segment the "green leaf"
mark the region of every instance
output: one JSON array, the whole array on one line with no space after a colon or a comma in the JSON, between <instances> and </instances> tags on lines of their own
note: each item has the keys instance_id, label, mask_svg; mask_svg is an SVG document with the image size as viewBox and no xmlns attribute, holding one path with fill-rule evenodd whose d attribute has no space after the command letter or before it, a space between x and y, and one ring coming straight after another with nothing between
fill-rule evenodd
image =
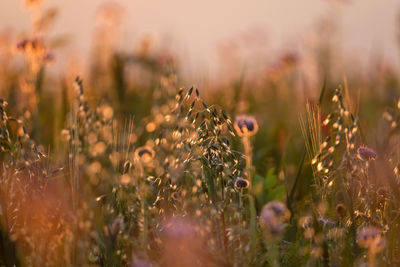
<instances>
[{"instance_id":1,"label":"green leaf","mask_svg":"<svg viewBox=\"0 0 400 267\"><path fill-rule=\"evenodd\" d=\"M286 195L286 189L284 185L282 185L275 187L268 195L268 200L283 200Z\"/></svg>"},{"instance_id":2,"label":"green leaf","mask_svg":"<svg viewBox=\"0 0 400 267\"><path fill-rule=\"evenodd\" d=\"M273 173L274 169L272 167L268 172L267 174L264 182L264 186L265 190L269 190L273 188L277 184L278 180L276 175Z\"/></svg>"}]
</instances>

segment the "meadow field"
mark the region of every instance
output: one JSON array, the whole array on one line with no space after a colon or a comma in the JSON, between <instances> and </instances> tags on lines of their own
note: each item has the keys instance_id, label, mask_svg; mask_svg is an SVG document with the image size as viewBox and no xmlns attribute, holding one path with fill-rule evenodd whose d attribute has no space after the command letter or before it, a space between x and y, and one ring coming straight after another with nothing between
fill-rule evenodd
<instances>
[{"instance_id":1,"label":"meadow field","mask_svg":"<svg viewBox=\"0 0 400 267\"><path fill-rule=\"evenodd\" d=\"M338 62L333 17L322 22L307 53L288 48L273 53L264 68L250 71L236 71L235 51L227 49L223 53L228 71L216 81L195 86L182 77L185 67L170 50L153 48L151 38L143 38L131 49L118 49L115 44L118 40L117 30L121 7L111 4L101 7L88 63L80 64L66 60L63 37L51 34L51 27L61 10L43 7L39 0L28 0L21 4L32 20L30 28L23 32L0 30L0 266L100 266L165 267L194 266L400 266L400 75L395 63L378 57L362 67L350 58ZM398 46L400 50L400 15L398 22Z\"/></svg>"}]
</instances>

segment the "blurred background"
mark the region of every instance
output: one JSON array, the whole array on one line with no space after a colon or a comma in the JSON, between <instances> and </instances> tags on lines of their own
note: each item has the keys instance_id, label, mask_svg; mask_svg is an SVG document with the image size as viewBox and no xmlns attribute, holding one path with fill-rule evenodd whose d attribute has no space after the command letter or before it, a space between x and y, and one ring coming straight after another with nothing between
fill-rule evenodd
<instances>
[{"instance_id":1,"label":"blurred background","mask_svg":"<svg viewBox=\"0 0 400 267\"><path fill-rule=\"evenodd\" d=\"M377 1L373 0L306 0L302 1L280 0L255 0L250 2L221 0L217 1L154 0L146 1L136 0L96 1L45 0L43 4L45 8L53 7L57 8L57 17L48 36L64 36L66 43L62 46L63 52L56 53L58 58L57 65L65 65L65 59L78 58L81 64L87 61L99 21L99 9L105 6L118 6L119 11L115 22L119 24L115 47L127 51L137 49L140 40L147 39L151 42L152 49L166 49L175 55L183 67L180 71L187 81L202 86L205 80L210 81L220 80L222 75L232 74L232 67L238 72L264 68L275 59L277 54L283 50L294 50L298 53L304 54L319 41L321 34L325 34L324 38L330 38L336 50L336 56L342 76L354 67L361 68L380 58L399 67L399 58L396 39L396 28L400 6L400 2L396 0ZM0 1L0 29L23 33L29 33L31 20L30 15L23 1ZM353 62L353 66L348 66L345 62Z\"/></svg>"}]
</instances>

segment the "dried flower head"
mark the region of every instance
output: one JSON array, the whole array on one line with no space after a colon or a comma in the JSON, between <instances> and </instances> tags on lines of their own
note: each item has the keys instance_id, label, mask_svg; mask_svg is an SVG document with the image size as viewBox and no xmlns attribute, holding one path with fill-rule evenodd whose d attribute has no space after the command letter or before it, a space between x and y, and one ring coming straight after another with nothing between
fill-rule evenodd
<instances>
[{"instance_id":1,"label":"dried flower head","mask_svg":"<svg viewBox=\"0 0 400 267\"><path fill-rule=\"evenodd\" d=\"M382 238L381 231L377 227L371 226L366 226L359 230L357 234L357 243L360 247L369 249L371 253L377 253L381 251L384 247L385 245L385 241L383 236Z\"/></svg>"},{"instance_id":2,"label":"dried flower head","mask_svg":"<svg viewBox=\"0 0 400 267\"><path fill-rule=\"evenodd\" d=\"M248 180L241 177L238 177L235 181L235 187L239 189L246 189L248 188L250 184Z\"/></svg>"},{"instance_id":3,"label":"dried flower head","mask_svg":"<svg viewBox=\"0 0 400 267\"><path fill-rule=\"evenodd\" d=\"M151 147L147 146L143 146L138 148L135 150L135 157L141 161L146 164L151 162L155 155L155 153L153 149Z\"/></svg>"},{"instance_id":4,"label":"dried flower head","mask_svg":"<svg viewBox=\"0 0 400 267\"><path fill-rule=\"evenodd\" d=\"M337 205L335 209L336 213L339 218L344 218L346 215L347 211L346 207L342 204L341 203Z\"/></svg>"},{"instance_id":5,"label":"dried flower head","mask_svg":"<svg viewBox=\"0 0 400 267\"><path fill-rule=\"evenodd\" d=\"M243 137L247 136L251 136L256 134L258 130L258 124L255 118L251 116L247 116L243 115L241 116L237 116L234 123L234 127L239 136Z\"/></svg>"},{"instance_id":6,"label":"dried flower head","mask_svg":"<svg viewBox=\"0 0 400 267\"><path fill-rule=\"evenodd\" d=\"M360 160L366 161L375 160L377 156L376 152L372 149L364 146L360 146L357 151L358 157Z\"/></svg>"},{"instance_id":7,"label":"dried flower head","mask_svg":"<svg viewBox=\"0 0 400 267\"><path fill-rule=\"evenodd\" d=\"M273 236L276 236L282 233L285 228L284 222L288 220L290 216L290 212L282 202L278 201L273 201L266 204L263 208L260 215L259 220L260 226L270 234Z\"/></svg>"}]
</instances>

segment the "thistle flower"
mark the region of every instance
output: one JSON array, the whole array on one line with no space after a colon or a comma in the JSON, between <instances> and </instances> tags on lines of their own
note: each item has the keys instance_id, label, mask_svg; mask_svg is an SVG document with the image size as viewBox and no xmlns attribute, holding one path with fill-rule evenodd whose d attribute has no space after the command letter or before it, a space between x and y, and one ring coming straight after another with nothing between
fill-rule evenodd
<instances>
[{"instance_id":1,"label":"thistle flower","mask_svg":"<svg viewBox=\"0 0 400 267\"><path fill-rule=\"evenodd\" d=\"M372 149L364 146L360 146L357 151L358 157L360 160L366 161L375 160L377 156L376 152Z\"/></svg>"},{"instance_id":2,"label":"thistle flower","mask_svg":"<svg viewBox=\"0 0 400 267\"><path fill-rule=\"evenodd\" d=\"M250 184L248 180L241 177L238 177L235 181L235 187L239 189L246 189L248 188Z\"/></svg>"},{"instance_id":3,"label":"thistle flower","mask_svg":"<svg viewBox=\"0 0 400 267\"><path fill-rule=\"evenodd\" d=\"M359 230L357 234L357 243L360 247L364 248L368 248L370 252L374 254L379 252L383 249L385 245L385 240L383 236L382 238L381 232L377 227L371 226L366 226Z\"/></svg>"},{"instance_id":4,"label":"thistle flower","mask_svg":"<svg viewBox=\"0 0 400 267\"><path fill-rule=\"evenodd\" d=\"M237 116L234 123L234 127L236 131L240 137L251 136L256 134L258 130L258 125L256 119L254 118L255 117L242 115L243 116Z\"/></svg>"},{"instance_id":5,"label":"thistle flower","mask_svg":"<svg viewBox=\"0 0 400 267\"><path fill-rule=\"evenodd\" d=\"M155 153L153 149L148 146L144 146L137 148L135 151L135 157L141 161L146 164L151 162L155 155Z\"/></svg>"},{"instance_id":6,"label":"thistle flower","mask_svg":"<svg viewBox=\"0 0 400 267\"><path fill-rule=\"evenodd\" d=\"M288 220L290 216L290 212L282 202L277 201L273 201L266 204L263 208L260 215L259 219L259 223L262 228L268 233L273 236L277 236L282 233L285 227L284 222Z\"/></svg>"}]
</instances>

